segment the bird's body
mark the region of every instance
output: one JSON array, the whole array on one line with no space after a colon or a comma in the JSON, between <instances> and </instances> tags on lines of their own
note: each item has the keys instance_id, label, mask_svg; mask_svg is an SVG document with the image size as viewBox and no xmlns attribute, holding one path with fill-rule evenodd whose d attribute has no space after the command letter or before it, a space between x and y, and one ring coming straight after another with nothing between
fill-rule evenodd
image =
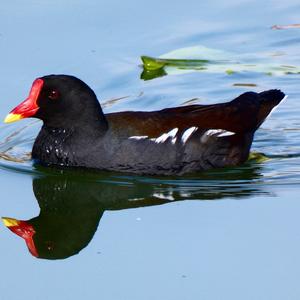
<instances>
[{"instance_id":1,"label":"bird's body","mask_svg":"<svg viewBox=\"0 0 300 300\"><path fill-rule=\"evenodd\" d=\"M249 92L242 95L230 102L211 105L196 105L164 109L159 111L145 112L133 112L133 111L114 113L104 115L95 95L87 85L75 77L63 75L49 75L41 78L39 82L34 84L28 99L34 98L35 103L33 116L43 120L44 124L33 146L32 157L42 164L64 166L83 167L143 174L160 174L164 175L177 174L182 174L215 168L238 165L247 160L254 134L273 108L284 98L284 94L278 90L272 90L259 93ZM10 116L18 115L18 107L11 112ZM21 110L22 117L27 116Z\"/></svg>"}]
</instances>

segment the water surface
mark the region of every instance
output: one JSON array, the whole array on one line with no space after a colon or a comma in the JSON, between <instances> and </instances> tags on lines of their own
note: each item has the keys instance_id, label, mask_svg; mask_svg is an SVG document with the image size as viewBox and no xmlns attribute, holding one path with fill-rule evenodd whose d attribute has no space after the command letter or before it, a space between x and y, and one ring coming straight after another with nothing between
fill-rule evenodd
<instances>
[{"instance_id":1,"label":"water surface","mask_svg":"<svg viewBox=\"0 0 300 300\"><path fill-rule=\"evenodd\" d=\"M152 177L102 172L58 170L33 166L29 158L32 144L41 124L32 120L24 120L15 124L0 126L0 179L1 195L0 216L28 221L36 230L36 256L31 254L23 240L2 225L0 230L2 267L1 294L4 299L172 299L300 299L300 290L298 282L300 266L299 203L300 163L299 74L268 75L259 71L263 65L270 63L280 66L299 66L299 29L272 30L271 25L298 23L299 2L291 0L283 2L235 1L201 3L193 0L175 4L171 1L144 3L131 0L126 2L112 1L77 1L11 2L3 4L0 13L0 34L1 90L0 117L4 118L8 111L26 97L32 82L36 77L52 73L74 74L84 80L94 89L106 112L125 110L149 110L181 105L190 101L203 104L226 101L250 89L256 91L280 87L289 96L256 133L252 151L259 154L242 166L181 177ZM205 47L232 55L237 62L254 64L258 68L234 73L201 71L183 72L175 70L164 76L145 81L141 79L140 55L158 56L187 47Z\"/></svg>"}]
</instances>

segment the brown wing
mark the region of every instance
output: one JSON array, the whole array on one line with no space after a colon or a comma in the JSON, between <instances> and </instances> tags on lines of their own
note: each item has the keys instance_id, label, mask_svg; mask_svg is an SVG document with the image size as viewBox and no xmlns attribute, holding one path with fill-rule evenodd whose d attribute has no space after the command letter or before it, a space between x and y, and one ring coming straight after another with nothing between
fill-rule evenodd
<instances>
[{"instance_id":1,"label":"brown wing","mask_svg":"<svg viewBox=\"0 0 300 300\"><path fill-rule=\"evenodd\" d=\"M260 94L252 92L245 93L230 102L211 105L196 105L164 109L159 111L145 112L138 111L134 112L131 111L107 114L106 116L112 130L123 136L136 135L154 137L160 136L161 134L169 131L174 128L181 130L194 126L200 129L222 129L238 133L252 131L256 130L266 117L274 106L277 105L284 96L283 93L277 90L271 90ZM273 101L274 99L279 101Z\"/></svg>"}]
</instances>

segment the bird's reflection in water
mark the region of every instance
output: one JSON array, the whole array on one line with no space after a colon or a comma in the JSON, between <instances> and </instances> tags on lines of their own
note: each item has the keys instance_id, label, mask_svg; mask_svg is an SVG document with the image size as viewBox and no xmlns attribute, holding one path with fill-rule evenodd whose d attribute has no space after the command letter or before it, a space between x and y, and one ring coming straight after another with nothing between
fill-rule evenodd
<instances>
[{"instance_id":1,"label":"bird's reflection in water","mask_svg":"<svg viewBox=\"0 0 300 300\"><path fill-rule=\"evenodd\" d=\"M259 165L249 163L240 168L206 172L195 177L175 178L158 178L117 175L108 175L90 174L57 170L51 172L42 168L42 175L33 179L33 190L40 207L40 214L36 217L26 221L21 221L11 218L3 218L3 222L10 230L24 239L31 254L39 258L50 259L63 259L76 254L90 242L97 228L103 213L107 210L117 210L165 204L170 202L188 200L215 200L227 197L234 198L242 198L257 194L267 193L259 183L260 175Z\"/></svg>"}]
</instances>

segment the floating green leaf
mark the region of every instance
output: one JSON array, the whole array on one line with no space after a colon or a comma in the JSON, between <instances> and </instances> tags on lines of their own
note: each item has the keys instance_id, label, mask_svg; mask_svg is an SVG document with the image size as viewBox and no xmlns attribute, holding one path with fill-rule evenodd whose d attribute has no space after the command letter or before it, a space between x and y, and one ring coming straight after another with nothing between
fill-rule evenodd
<instances>
[{"instance_id":1,"label":"floating green leaf","mask_svg":"<svg viewBox=\"0 0 300 300\"><path fill-rule=\"evenodd\" d=\"M207 60L199 59L171 59L155 58L147 56L142 56L141 58L143 62L143 65L146 70L155 70L160 69L166 66L177 67L177 68L186 69L191 69L189 68L201 70L205 69L207 69L203 66L211 61Z\"/></svg>"},{"instance_id":2,"label":"floating green leaf","mask_svg":"<svg viewBox=\"0 0 300 300\"><path fill-rule=\"evenodd\" d=\"M149 71L151 71L163 68L166 64L163 59L157 59L147 56L141 56L141 57L143 64L144 68Z\"/></svg>"},{"instance_id":3,"label":"floating green leaf","mask_svg":"<svg viewBox=\"0 0 300 300\"><path fill-rule=\"evenodd\" d=\"M270 159L262 153L255 152L251 152L249 155L248 161L254 161L260 163L264 162Z\"/></svg>"},{"instance_id":4,"label":"floating green leaf","mask_svg":"<svg viewBox=\"0 0 300 300\"><path fill-rule=\"evenodd\" d=\"M266 55L265 53L261 54L258 53L254 54L240 54L232 53L216 49L213 49L202 46L191 47L178 49L165 54L157 58L146 56L141 57L143 64L143 72L141 75L141 79L148 80L167 75L173 75L190 72L196 72L223 73L230 75L242 72L252 72L261 73L270 76L277 75L281 76L291 74L300 74L300 67L286 63L284 55L280 58L274 58L274 55L270 54Z\"/></svg>"}]
</instances>

